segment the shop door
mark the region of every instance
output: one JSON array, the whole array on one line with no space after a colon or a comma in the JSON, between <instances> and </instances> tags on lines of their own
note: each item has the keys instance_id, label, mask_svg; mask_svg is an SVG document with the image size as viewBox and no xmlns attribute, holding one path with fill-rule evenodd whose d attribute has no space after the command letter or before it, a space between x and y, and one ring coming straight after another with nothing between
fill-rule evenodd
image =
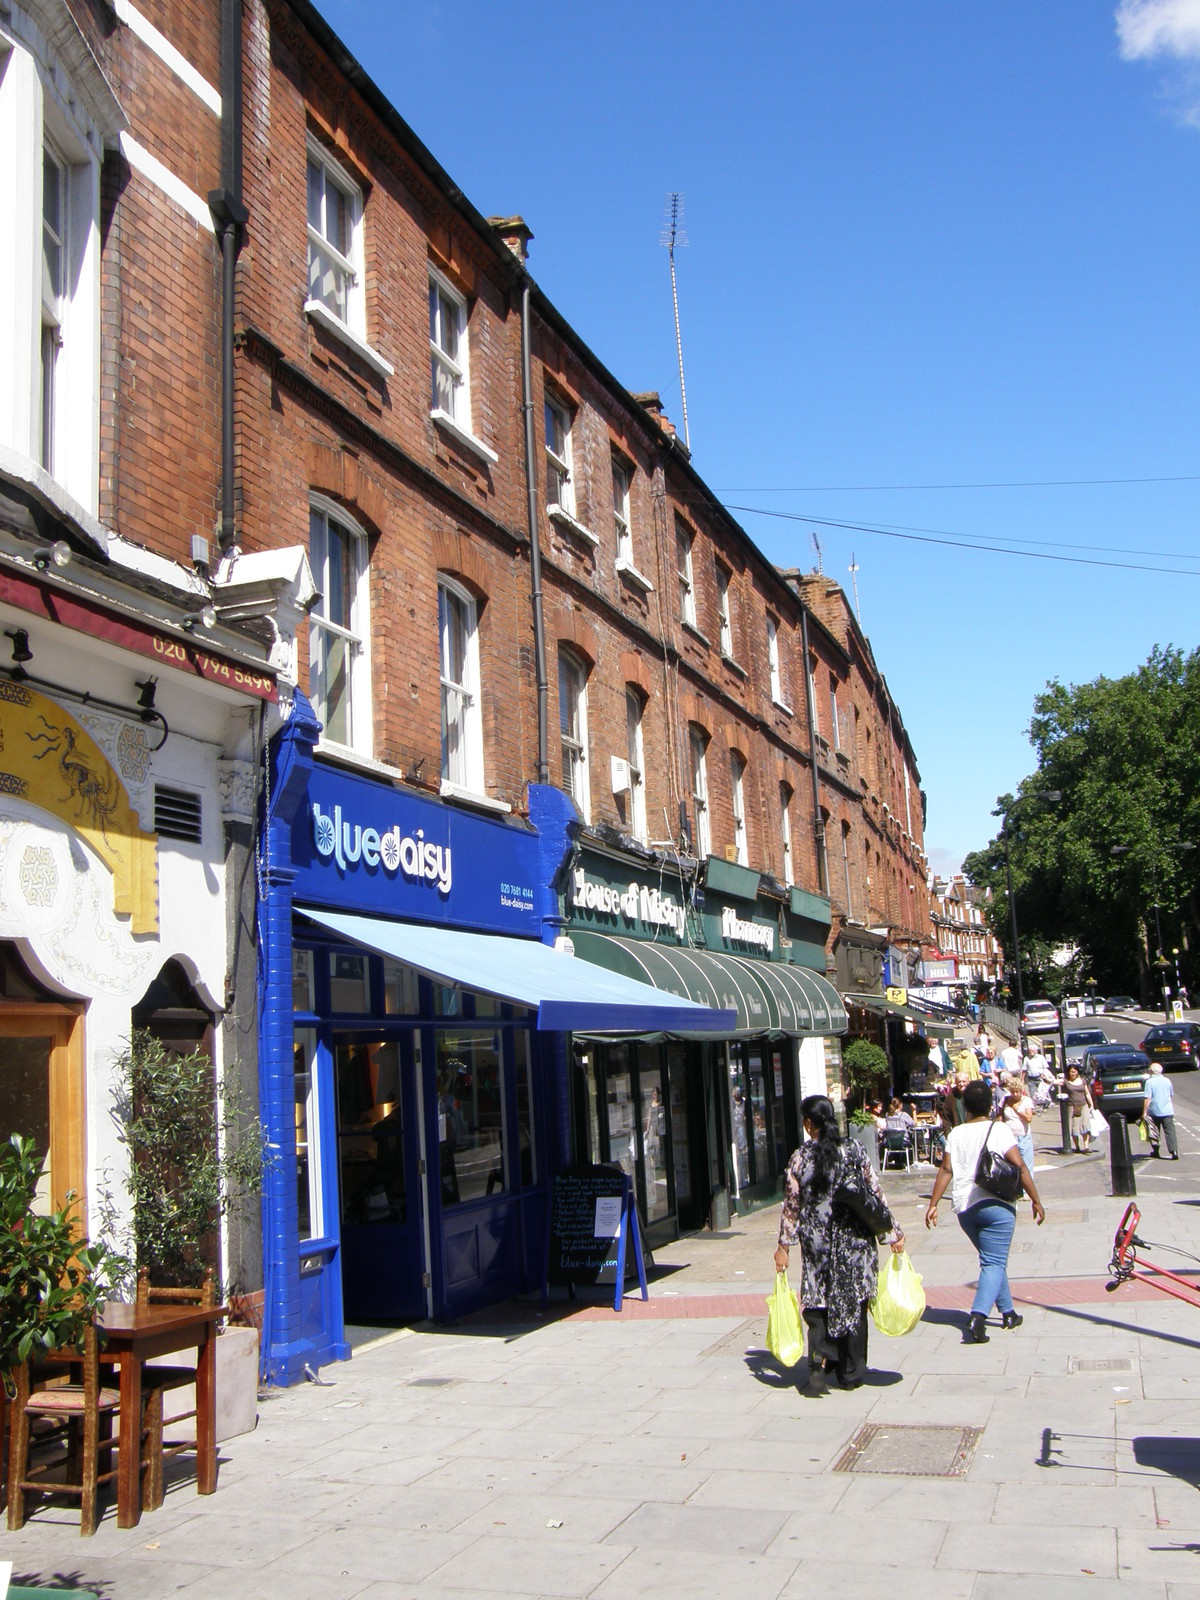
<instances>
[{"instance_id":1,"label":"shop door","mask_svg":"<svg viewBox=\"0 0 1200 1600\"><path fill-rule=\"evenodd\" d=\"M404 1033L383 1040L359 1034L335 1036L334 1047L341 1255L344 1315L347 1322L396 1323L422 1317L426 1314L424 1235L420 1175L421 1151L412 1034Z\"/></svg>"},{"instance_id":2,"label":"shop door","mask_svg":"<svg viewBox=\"0 0 1200 1600\"><path fill-rule=\"evenodd\" d=\"M40 1005L0 1007L0 1138L18 1133L33 1140L42 1164L42 1175L34 1199L34 1211L44 1216L66 1205L68 1191L84 1196L84 1112L82 1046L83 1019L81 1010L48 1002ZM74 1211L81 1231L86 1229L87 1221L81 1200Z\"/></svg>"},{"instance_id":3,"label":"shop door","mask_svg":"<svg viewBox=\"0 0 1200 1600\"><path fill-rule=\"evenodd\" d=\"M706 1180L707 1166L704 1137L703 1100L699 1078L698 1050L675 1042L668 1047L669 1104L675 1193L680 1231L697 1231L708 1222L709 1197Z\"/></svg>"}]
</instances>

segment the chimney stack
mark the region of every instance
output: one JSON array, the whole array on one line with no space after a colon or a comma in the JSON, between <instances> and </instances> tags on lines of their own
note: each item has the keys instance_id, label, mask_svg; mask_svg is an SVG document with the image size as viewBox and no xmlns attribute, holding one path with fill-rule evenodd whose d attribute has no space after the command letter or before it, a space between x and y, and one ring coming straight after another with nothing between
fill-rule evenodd
<instances>
[{"instance_id":1,"label":"chimney stack","mask_svg":"<svg viewBox=\"0 0 1200 1600\"><path fill-rule=\"evenodd\" d=\"M492 216L486 220L498 234L505 244L523 265L528 261L528 243L534 237L531 230L520 215L507 217Z\"/></svg>"}]
</instances>

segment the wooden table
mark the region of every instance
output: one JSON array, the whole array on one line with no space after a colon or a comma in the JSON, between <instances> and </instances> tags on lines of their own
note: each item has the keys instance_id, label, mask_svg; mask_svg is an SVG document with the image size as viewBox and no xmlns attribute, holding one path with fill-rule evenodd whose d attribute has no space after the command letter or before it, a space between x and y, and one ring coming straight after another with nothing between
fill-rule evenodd
<instances>
[{"instance_id":1,"label":"wooden table","mask_svg":"<svg viewBox=\"0 0 1200 1600\"><path fill-rule=\"evenodd\" d=\"M142 1365L148 1358L196 1349L196 1386L197 1490L201 1495L215 1492L217 1473L215 1433L215 1338L217 1322L228 1314L228 1307L154 1305L146 1306L110 1301L103 1304L96 1319L106 1338L100 1353L101 1362L118 1364L120 1390L118 1484L118 1527L136 1527L141 1515L141 1485Z\"/></svg>"}]
</instances>

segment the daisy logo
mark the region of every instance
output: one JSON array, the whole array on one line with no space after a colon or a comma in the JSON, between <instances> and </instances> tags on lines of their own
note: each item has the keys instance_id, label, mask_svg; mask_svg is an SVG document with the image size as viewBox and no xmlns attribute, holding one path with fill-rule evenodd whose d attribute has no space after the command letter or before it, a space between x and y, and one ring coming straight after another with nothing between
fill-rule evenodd
<instances>
[{"instance_id":1,"label":"daisy logo","mask_svg":"<svg viewBox=\"0 0 1200 1600\"><path fill-rule=\"evenodd\" d=\"M333 854L337 843L337 837L333 819L327 814L322 813L314 805L314 837L316 846L321 855L327 858Z\"/></svg>"},{"instance_id":2,"label":"daisy logo","mask_svg":"<svg viewBox=\"0 0 1200 1600\"><path fill-rule=\"evenodd\" d=\"M398 870L401 860L400 842L396 833L392 831L385 834L382 838L380 844L380 858L386 870L393 873Z\"/></svg>"}]
</instances>

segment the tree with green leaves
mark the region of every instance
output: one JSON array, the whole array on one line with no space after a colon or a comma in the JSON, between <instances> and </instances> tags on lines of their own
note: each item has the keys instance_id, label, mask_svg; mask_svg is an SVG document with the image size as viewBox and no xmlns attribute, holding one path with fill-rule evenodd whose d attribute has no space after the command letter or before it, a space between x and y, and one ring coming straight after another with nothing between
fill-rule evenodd
<instances>
[{"instance_id":1,"label":"tree with green leaves","mask_svg":"<svg viewBox=\"0 0 1200 1600\"><path fill-rule=\"evenodd\" d=\"M1038 767L1017 794L1000 797L996 815L1007 816L1007 840L1017 907L1026 995L1080 989L1093 977L1101 992L1129 989L1154 1004L1159 996L1158 927L1173 976L1175 948L1189 990L1193 987L1200 901L1200 654L1158 647L1144 665L1124 677L1068 686L1053 680L1036 699L1029 731ZM1005 865L1004 826L986 847L966 857L963 869L973 883L993 889L988 921L1007 953L1012 942ZM1077 952L1065 972L1051 957L1064 946ZM1061 793L1057 804L1043 798L1049 790Z\"/></svg>"}]
</instances>

